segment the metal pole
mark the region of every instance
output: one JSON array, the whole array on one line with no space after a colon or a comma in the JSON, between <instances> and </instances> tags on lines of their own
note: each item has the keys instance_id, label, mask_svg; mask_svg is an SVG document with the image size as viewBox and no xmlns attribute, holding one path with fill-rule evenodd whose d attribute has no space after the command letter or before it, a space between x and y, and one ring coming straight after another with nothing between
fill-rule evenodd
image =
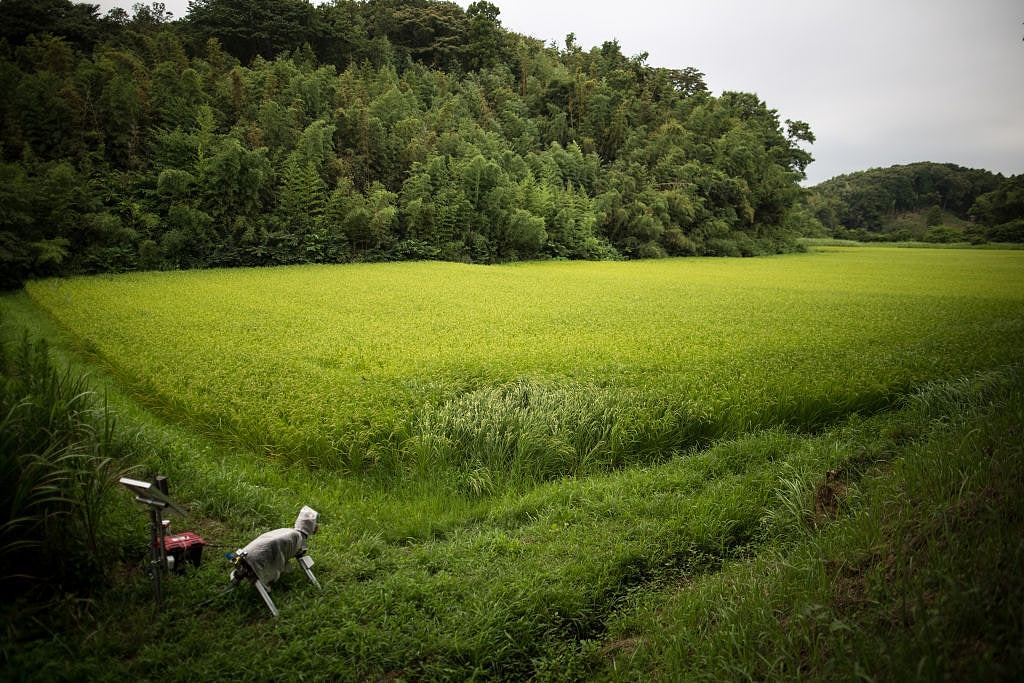
<instances>
[{"instance_id":1,"label":"metal pole","mask_svg":"<svg viewBox=\"0 0 1024 683\"><path fill-rule=\"evenodd\" d=\"M163 596L162 593L162 563L163 559L161 511L155 506L150 506L151 540L151 551L152 559L150 565L150 570L153 580L154 589L157 605L162 605Z\"/></svg>"}]
</instances>

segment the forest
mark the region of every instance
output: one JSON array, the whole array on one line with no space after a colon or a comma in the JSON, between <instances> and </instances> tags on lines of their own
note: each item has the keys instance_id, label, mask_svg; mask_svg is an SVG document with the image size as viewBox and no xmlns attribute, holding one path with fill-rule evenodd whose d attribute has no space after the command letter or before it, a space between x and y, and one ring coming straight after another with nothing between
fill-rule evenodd
<instances>
[{"instance_id":1,"label":"forest","mask_svg":"<svg viewBox=\"0 0 1024 683\"><path fill-rule=\"evenodd\" d=\"M315 6L304 0L196 0L185 17L172 18L160 2L100 14L97 6L61 0L0 0L0 129L0 286L11 288L32 277L135 270L425 259L489 263L538 258L601 259L776 253L799 248L795 238L815 219L800 200L813 132L805 122L785 120L753 93L712 93L697 67L653 68L644 54L626 56L614 39L586 51L570 33L559 46L505 30L497 6L484 0L467 7L429 0L340 0Z\"/></svg>"},{"instance_id":2,"label":"forest","mask_svg":"<svg viewBox=\"0 0 1024 683\"><path fill-rule=\"evenodd\" d=\"M901 241L919 239L934 242L1024 242L1024 175L1007 177L984 170L964 168L956 165L923 162L875 169L838 176L816 186L807 193L805 200L809 211L832 236L865 241Z\"/></svg>"}]
</instances>

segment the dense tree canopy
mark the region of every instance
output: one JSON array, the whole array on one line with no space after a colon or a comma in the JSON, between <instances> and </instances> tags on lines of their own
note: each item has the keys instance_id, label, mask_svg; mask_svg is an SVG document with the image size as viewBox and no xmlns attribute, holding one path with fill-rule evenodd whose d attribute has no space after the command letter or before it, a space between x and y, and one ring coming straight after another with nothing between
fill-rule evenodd
<instances>
[{"instance_id":1,"label":"dense tree canopy","mask_svg":"<svg viewBox=\"0 0 1024 683\"><path fill-rule=\"evenodd\" d=\"M792 249L800 181L811 158L802 146L815 138L806 123L785 121L753 94L727 92L715 98L697 68L665 69L648 66L645 55L626 57L614 40L585 52L570 34L560 48L504 30L497 5L482 0L468 7L428 0L341 0L314 6L304 0L193 0L185 17L172 20L160 2L98 16L96 7L59 0L0 0L0 85L8 96L0 104L0 258L7 287L31 276L115 270L420 258L489 262L529 258L608 258L698 254L741 255Z\"/></svg>"},{"instance_id":2,"label":"dense tree canopy","mask_svg":"<svg viewBox=\"0 0 1024 683\"><path fill-rule=\"evenodd\" d=\"M984 170L964 168L956 165L924 162L870 170L836 177L812 188L807 197L807 204L815 216L832 234L870 239L904 239L921 236L928 229L950 220L974 223L958 236L975 240L1024 241L1024 235L1011 239L1020 228L1013 223L1024 218L1024 175L1008 179Z\"/></svg>"},{"instance_id":3,"label":"dense tree canopy","mask_svg":"<svg viewBox=\"0 0 1024 683\"><path fill-rule=\"evenodd\" d=\"M1024 175L1019 175L1003 181L992 191L981 195L977 198L970 212L972 218L988 227L987 237L993 241L1023 243L1024 239Z\"/></svg>"}]
</instances>

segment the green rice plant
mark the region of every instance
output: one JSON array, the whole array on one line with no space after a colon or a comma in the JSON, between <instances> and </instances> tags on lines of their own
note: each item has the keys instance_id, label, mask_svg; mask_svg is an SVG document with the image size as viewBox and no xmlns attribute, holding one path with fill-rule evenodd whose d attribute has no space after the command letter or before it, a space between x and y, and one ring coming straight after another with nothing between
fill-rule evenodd
<instances>
[{"instance_id":1,"label":"green rice plant","mask_svg":"<svg viewBox=\"0 0 1024 683\"><path fill-rule=\"evenodd\" d=\"M420 438L411 442L422 451L414 457L421 462L421 476L436 467L464 468L476 473L499 473L511 480L529 484L560 477L567 473L578 477L601 469L599 461L611 459L610 445L616 409L610 405L610 397L594 387L522 379L517 381L467 393L433 410L421 411L415 429ZM424 451L424 444L431 444L432 448ZM490 491L493 486L482 487Z\"/></svg>"},{"instance_id":2,"label":"green rice plant","mask_svg":"<svg viewBox=\"0 0 1024 683\"><path fill-rule=\"evenodd\" d=\"M814 433L852 413L876 413L924 383L1024 359L1024 257L1019 252L820 247L812 253L748 260L690 259L637 262L546 262L484 267L450 263L404 263L117 275L30 283L27 292L134 392L133 396L164 415L183 420L227 447L243 449L269 460L387 480L424 476L436 469L489 473L491 486L468 485L481 491L663 460L696 445L776 424Z\"/></svg>"}]
</instances>

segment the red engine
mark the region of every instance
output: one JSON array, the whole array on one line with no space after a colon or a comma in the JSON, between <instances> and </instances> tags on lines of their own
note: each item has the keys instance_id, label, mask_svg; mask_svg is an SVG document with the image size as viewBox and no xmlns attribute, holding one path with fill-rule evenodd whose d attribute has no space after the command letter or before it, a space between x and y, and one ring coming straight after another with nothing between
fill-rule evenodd
<instances>
[{"instance_id":1,"label":"red engine","mask_svg":"<svg viewBox=\"0 0 1024 683\"><path fill-rule=\"evenodd\" d=\"M200 566L203 549L206 543L202 537L193 532L183 532L179 534L164 536L164 548L167 556L173 558L173 567L175 571L180 572L184 571L186 561L196 567Z\"/></svg>"}]
</instances>

